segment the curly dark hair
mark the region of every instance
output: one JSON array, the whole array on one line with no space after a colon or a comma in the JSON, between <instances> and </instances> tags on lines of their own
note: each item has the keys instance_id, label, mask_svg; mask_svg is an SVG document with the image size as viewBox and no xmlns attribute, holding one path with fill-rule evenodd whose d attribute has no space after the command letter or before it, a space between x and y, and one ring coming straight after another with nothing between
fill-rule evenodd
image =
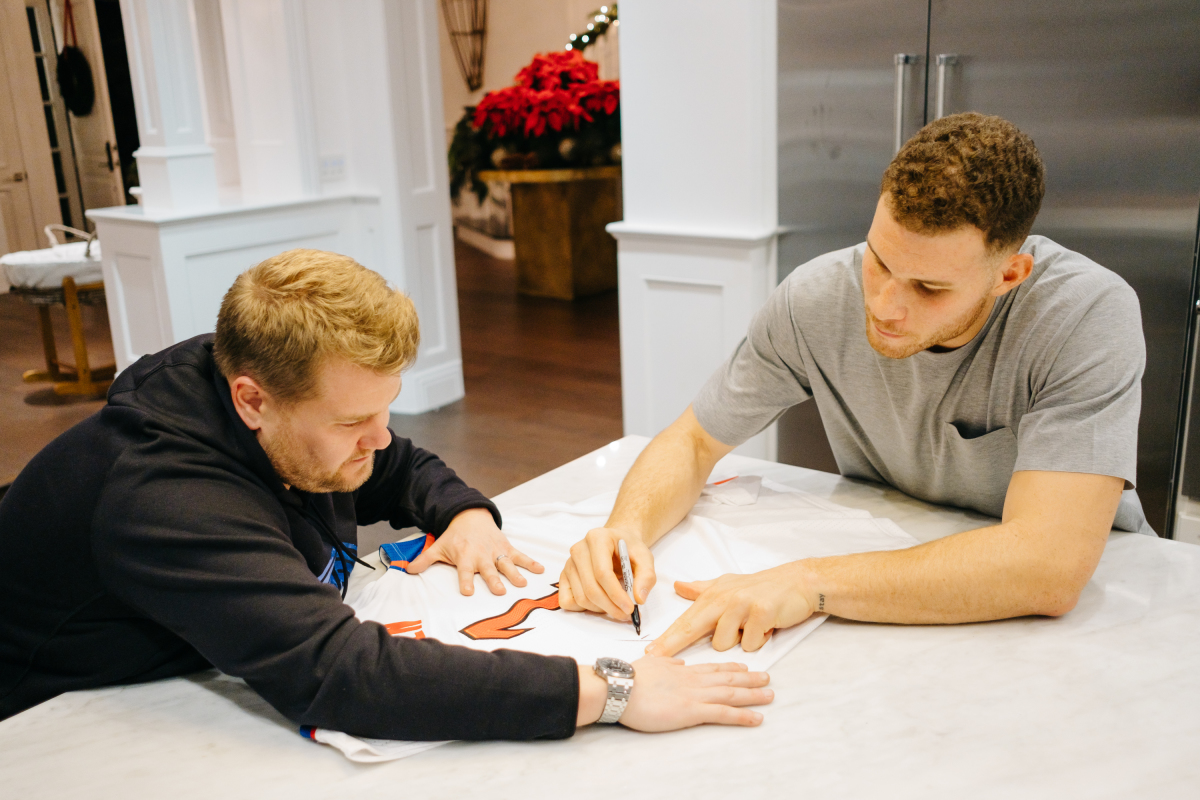
<instances>
[{"instance_id":1,"label":"curly dark hair","mask_svg":"<svg viewBox=\"0 0 1200 800\"><path fill-rule=\"evenodd\" d=\"M969 224L983 231L988 248L994 251L1019 247L1028 235L1038 213L1045 190L1044 165L1032 140L1009 122L997 116L968 112L940 118L922 128L896 155L883 176L881 192L888 197L893 217L908 230L921 233L948 232Z\"/></svg>"}]
</instances>

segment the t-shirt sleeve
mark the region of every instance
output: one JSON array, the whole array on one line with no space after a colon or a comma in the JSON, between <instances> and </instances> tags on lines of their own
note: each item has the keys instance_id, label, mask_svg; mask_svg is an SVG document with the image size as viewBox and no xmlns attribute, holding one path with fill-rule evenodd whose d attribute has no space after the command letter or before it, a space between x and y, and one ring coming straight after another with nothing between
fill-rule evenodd
<instances>
[{"instance_id":1,"label":"t-shirt sleeve","mask_svg":"<svg viewBox=\"0 0 1200 800\"><path fill-rule=\"evenodd\" d=\"M1076 302L1069 314L1057 315L1061 321L1049 338L1052 345L1044 349L1045 358L1032 369L1031 406L1021 419L1017 433L1018 453L1014 471L1029 470L1074 472L1122 477L1128 490L1136 485L1137 435L1141 401L1141 380L1145 365L1145 347L1138 299L1131 288L1122 283L1108 286L1092 298Z\"/></svg>"},{"instance_id":2,"label":"t-shirt sleeve","mask_svg":"<svg viewBox=\"0 0 1200 800\"><path fill-rule=\"evenodd\" d=\"M794 273L772 292L767 302L752 319L747 335L724 364L709 378L692 403L693 411L702 427L715 438L729 446L739 445L778 419L788 408L811 398L810 385L800 353L797 326L789 298L798 273Z\"/></svg>"}]
</instances>

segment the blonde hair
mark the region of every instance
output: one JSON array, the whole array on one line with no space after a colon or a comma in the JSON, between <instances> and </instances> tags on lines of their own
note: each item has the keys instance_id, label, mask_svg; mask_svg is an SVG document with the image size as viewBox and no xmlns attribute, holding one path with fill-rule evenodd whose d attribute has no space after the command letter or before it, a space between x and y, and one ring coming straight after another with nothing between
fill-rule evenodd
<instances>
[{"instance_id":1,"label":"blonde hair","mask_svg":"<svg viewBox=\"0 0 1200 800\"><path fill-rule=\"evenodd\" d=\"M294 249L269 258L239 275L224 297L218 316L213 354L218 368L228 381L239 375L248 375L286 403L311 398L316 392L318 370L327 358L340 358L381 374L396 375L415 361L419 342L419 325L415 309L408 296L388 286L384 278L348 257L320 250Z\"/></svg>"}]
</instances>

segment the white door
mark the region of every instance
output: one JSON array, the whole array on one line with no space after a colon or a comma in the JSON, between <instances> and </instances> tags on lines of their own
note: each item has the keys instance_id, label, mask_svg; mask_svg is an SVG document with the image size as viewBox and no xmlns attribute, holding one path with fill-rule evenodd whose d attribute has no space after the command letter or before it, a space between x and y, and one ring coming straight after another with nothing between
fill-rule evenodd
<instances>
[{"instance_id":1,"label":"white door","mask_svg":"<svg viewBox=\"0 0 1200 800\"><path fill-rule=\"evenodd\" d=\"M70 128L83 209L89 209L123 205L125 201L117 144L94 0L73 0L72 4L78 48L84 53L91 70L95 91L95 102L90 114L80 117L70 114ZM64 33L61 15L61 4L54 3L57 50L62 50ZM75 227L91 227L81 220ZM36 0L26 0L31 6Z\"/></svg>"},{"instance_id":2,"label":"white door","mask_svg":"<svg viewBox=\"0 0 1200 800\"><path fill-rule=\"evenodd\" d=\"M40 232L46 224L62 222L61 207L49 137L30 22L24 0L0 0L0 225L0 253L46 246Z\"/></svg>"},{"instance_id":3,"label":"white door","mask_svg":"<svg viewBox=\"0 0 1200 800\"><path fill-rule=\"evenodd\" d=\"M29 184L19 140L12 133L16 128L16 116L11 92L3 60L0 58L0 254L37 247L36 230L29 189Z\"/></svg>"}]
</instances>

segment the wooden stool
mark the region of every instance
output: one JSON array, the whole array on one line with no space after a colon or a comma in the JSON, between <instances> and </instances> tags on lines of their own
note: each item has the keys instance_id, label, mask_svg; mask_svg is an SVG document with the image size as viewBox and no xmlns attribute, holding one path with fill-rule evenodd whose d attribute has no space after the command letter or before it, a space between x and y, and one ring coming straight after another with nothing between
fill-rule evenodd
<instances>
[{"instance_id":1,"label":"wooden stool","mask_svg":"<svg viewBox=\"0 0 1200 800\"><path fill-rule=\"evenodd\" d=\"M58 395L102 395L107 391L115 375L115 364L92 369L89 362L80 304L95 305L105 300L104 286L99 267L99 246L93 234L58 224L49 224L43 229L51 248L0 255L0 263L11 286L11 293L37 307L46 362L46 370L28 370L22 375L25 382L52 381ZM59 362L50 313L51 305L65 306L75 357L74 366ZM56 230L86 241L59 245L55 234ZM85 281L77 284L77 277Z\"/></svg>"},{"instance_id":2,"label":"wooden stool","mask_svg":"<svg viewBox=\"0 0 1200 800\"><path fill-rule=\"evenodd\" d=\"M63 278L62 288L50 290L13 287L12 293L37 307L46 363L46 370L35 369L27 370L23 375L23 380L28 383L54 381L54 391L60 395L100 395L105 393L111 384L115 374L115 363L92 369L89 361L83 327L81 304L96 305L105 299L103 282L77 285L71 276ZM75 365L61 363L58 358L50 312L51 305L61 305L65 307L75 358Z\"/></svg>"}]
</instances>

